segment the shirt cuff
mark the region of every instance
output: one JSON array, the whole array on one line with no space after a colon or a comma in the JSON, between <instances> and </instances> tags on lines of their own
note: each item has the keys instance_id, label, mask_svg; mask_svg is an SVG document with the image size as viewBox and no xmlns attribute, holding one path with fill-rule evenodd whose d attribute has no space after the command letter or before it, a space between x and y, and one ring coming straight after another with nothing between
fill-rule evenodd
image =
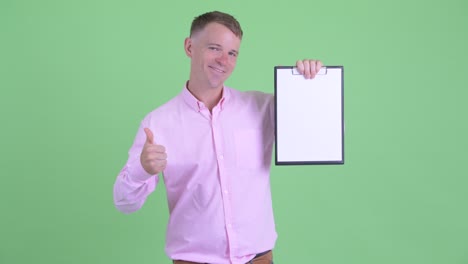
<instances>
[{"instance_id":1,"label":"shirt cuff","mask_svg":"<svg viewBox=\"0 0 468 264\"><path fill-rule=\"evenodd\" d=\"M142 182L146 181L154 175L152 175L146 172L146 171L142 166L140 162L136 162L138 163L130 167L129 168L129 177L134 181L138 182Z\"/></svg>"}]
</instances>

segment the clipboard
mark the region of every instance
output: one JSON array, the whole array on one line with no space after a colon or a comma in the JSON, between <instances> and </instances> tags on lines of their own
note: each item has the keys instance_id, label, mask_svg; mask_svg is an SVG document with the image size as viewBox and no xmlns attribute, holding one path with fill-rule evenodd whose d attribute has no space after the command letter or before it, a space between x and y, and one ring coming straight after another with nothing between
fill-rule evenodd
<instances>
[{"instance_id":1,"label":"clipboard","mask_svg":"<svg viewBox=\"0 0 468 264\"><path fill-rule=\"evenodd\" d=\"M275 165L316 165L334 164L339 165L344 164L344 66L323 66L314 79L306 79L292 66L274 66L275 76L274 80L275 92Z\"/></svg>"}]
</instances>

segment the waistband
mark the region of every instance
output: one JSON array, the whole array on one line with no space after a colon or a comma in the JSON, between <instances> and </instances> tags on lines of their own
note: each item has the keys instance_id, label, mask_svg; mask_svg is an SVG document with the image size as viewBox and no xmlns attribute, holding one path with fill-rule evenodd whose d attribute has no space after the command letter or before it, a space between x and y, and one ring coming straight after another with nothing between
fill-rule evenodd
<instances>
[{"instance_id":1,"label":"waistband","mask_svg":"<svg viewBox=\"0 0 468 264\"><path fill-rule=\"evenodd\" d=\"M268 254L271 250L267 250L267 251L256 254L254 258L255 259L264 255Z\"/></svg>"}]
</instances>

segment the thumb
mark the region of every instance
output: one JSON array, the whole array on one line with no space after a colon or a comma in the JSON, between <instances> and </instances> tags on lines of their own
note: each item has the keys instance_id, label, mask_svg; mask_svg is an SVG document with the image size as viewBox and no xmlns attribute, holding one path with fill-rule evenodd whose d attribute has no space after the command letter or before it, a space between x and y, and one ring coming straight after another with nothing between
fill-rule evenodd
<instances>
[{"instance_id":1,"label":"thumb","mask_svg":"<svg viewBox=\"0 0 468 264\"><path fill-rule=\"evenodd\" d=\"M154 137L152 131L148 128L144 128L145 133L147 138L146 139L146 143L151 144L153 144L153 141Z\"/></svg>"}]
</instances>

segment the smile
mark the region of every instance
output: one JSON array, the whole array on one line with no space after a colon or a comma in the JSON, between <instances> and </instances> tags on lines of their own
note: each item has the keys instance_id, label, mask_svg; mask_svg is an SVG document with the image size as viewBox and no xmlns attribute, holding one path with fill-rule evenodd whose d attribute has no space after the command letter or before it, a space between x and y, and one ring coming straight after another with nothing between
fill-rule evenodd
<instances>
[{"instance_id":1,"label":"smile","mask_svg":"<svg viewBox=\"0 0 468 264\"><path fill-rule=\"evenodd\" d=\"M224 73L226 72L218 68L212 66L208 66L215 71L216 71L220 73Z\"/></svg>"}]
</instances>

